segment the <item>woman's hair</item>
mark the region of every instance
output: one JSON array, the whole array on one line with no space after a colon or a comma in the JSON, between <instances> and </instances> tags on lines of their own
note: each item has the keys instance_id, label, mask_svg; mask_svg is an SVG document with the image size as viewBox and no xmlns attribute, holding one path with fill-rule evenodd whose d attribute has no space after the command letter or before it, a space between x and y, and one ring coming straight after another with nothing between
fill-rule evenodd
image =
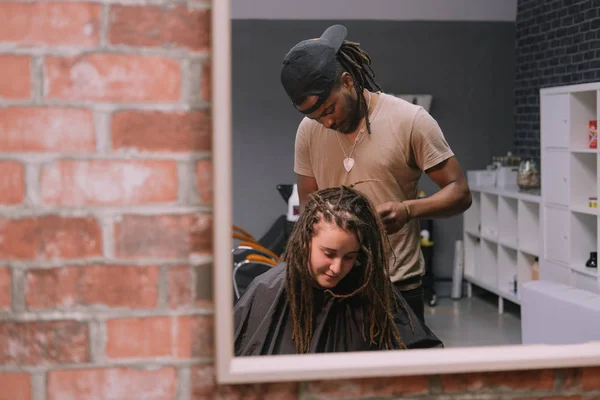
<instances>
[{"instance_id":1,"label":"woman's hair","mask_svg":"<svg viewBox=\"0 0 600 400\"><path fill-rule=\"evenodd\" d=\"M352 276L362 277L351 293L341 294L327 290L333 297L342 298L361 296L363 323L362 331L363 339L367 340L365 332L368 323L370 345L378 344L380 349L405 348L394 320L394 314L399 303L394 300L392 284L389 277L389 241L382 223L373 205L364 195L352 188L361 181L352 185L326 189L312 193L294 228L282 258L287 263L286 289L293 322L293 339L296 344L296 353L305 353L309 351L313 333L313 298L314 280L310 272L310 241L316 233L316 225L320 222L334 223L340 228L355 234L360 244L360 252L352 271L358 272Z\"/></svg>"}]
</instances>

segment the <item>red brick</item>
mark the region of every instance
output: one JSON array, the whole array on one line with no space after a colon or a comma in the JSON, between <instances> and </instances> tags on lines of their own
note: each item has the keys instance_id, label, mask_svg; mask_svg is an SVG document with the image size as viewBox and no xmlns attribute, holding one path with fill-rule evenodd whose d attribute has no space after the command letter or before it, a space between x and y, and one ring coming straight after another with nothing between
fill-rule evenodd
<instances>
[{"instance_id":1,"label":"red brick","mask_svg":"<svg viewBox=\"0 0 600 400\"><path fill-rule=\"evenodd\" d=\"M124 215L121 221L115 224L115 252L117 257L128 259L186 259L192 254L210 254L212 250L212 216L208 214L172 214L168 215L149 216L139 215Z\"/></svg>"},{"instance_id":2,"label":"red brick","mask_svg":"<svg viewBox=\"0 0 600 400\"><path fill-rule=\"evenodd\" d=\"M179 47L199 51L207 51L210 46L210 14L209 10L190 9L185 6L120 6L116 5L111 8L108 39L111 44L151 47L162 47L166 48Z\"/></svg>"},{"instance_id":3,"label":"red brick","mask_svg":"<svg viewBox=\"0 0 600 400\"><path fill-rule=\"evenodd\" d=\"M201 90L202 98L206 101L211 101L212 97L212 64L209 62L205 62L203 66L201 78Z\"/></svg>"},{"instance_id":4,"label":"red brick","mask_svg":"<svg viewBox=\"0 0 600 400\"><path fill-rule=\"evenodd\" d=\"M101 5L88 3L52 2L18 3L6 3L0 3L0 41L16 43L21 46L54 45L70 45L89 46L99 44L101 9Z\"/></svg>"},{"instance_id":5,"label":"red brick","mask_svg":"<svg viewBox=\"0 0 600 400\"><path fill-rule=\"evenodd\" d=\"M24 167L22 163L15 161L0 161L0 204L5 205L12 205L21 203L25 197L25 186Z\"/></svg>"},{"instance_id":6,"label":"red brick","mask_svg":"<svg viewBox=\"0 0 600 400\"><path fill-rule=\"evenodd\" d=\"M145 318L126 318L109 320L106 325L107 333L106 353L109 358L138 358L168 356L173 354L174 345L173 340L173 329L174 319L170 317L149 317Z\"/></svg>"},{"instance_id":7,"label":"red brick","mask_svg":"<svg viewBox=\"0 0 600 400\"><path fill-rule=\"evenodd\" d=\"M44 365L66 363L80 363L89 361L88 327L86 323L75 321L41 321L39 322L0 322L0 364L7 365Z\"/></svg>"},{"instance_id":8,"label":"red brick","mask_svg":"<svg viewBox=\"0 0 600 400\"><path fill-rule=\"evenodd\" d=\"M214 347L212 318L200 316L185 316L183 317L153 317L112 319L107 322L107 337L106 352L107 356L114 359L125 358L145 358L170 356L176 358L184 358L212 356Z\"/></svg>"},{"instance_id":9,"label":"red brick","mask_svg":"<svg viewBox=\"0 0 600 400\"><path fill-rule=\"evenodd\" d=\"M526 370L522 371L514 371L485 373L463 374L457 374L441 375L441 381L444 392L451 392L476 391L486 388L503 388L511 390L551 390L554 386L554 375L552 370Z\"/></svg>"},{"instance_id":10,"label":"red brick","mask_svg":"<svg viewBox=\"0 0 600 400\"><path fill-rule=\"evenodd\" d=\"M590 368L586 368L582 369L582 373L581 380L583 390L588 391L596 390L600 390L600 367L594 367Z\"/></svg>"},{"instance_id":11,"label":"red brick","mask_svg":"<svg viewBox=\"0 0 600 400\"><path fill-rule=\"evenodd\" d=\"M253 384L221 385L216 384L214 367L210 366L194 366L191 371L191 400L211 400L215 398L247 400L295 400L299 398L299 384L296 382L284 382Z\"/></svg>"},{"instance_id":12,"label":"red brick","mask_svg":"<svg viewBox=\"0 0 600 400\"><path fill-rule=\"evenodd\" d=\"M581 384L581 380L583 372L582 369L576 368L570 368L568 369L558 369L554 371L556 376L561 384L559 389L565 389L580 388Z\"/></svg>"},{"instance_id":13,"label":"red brick","mask_svg":"<svg viewBox=\"0 0 600 400\"><path fill-rule=\"evenodd\" d=\"M0 310L10 309L11 305L12 283L12 278L11 269L4 267L0 267Z\"/></svg>"},{"instance_id":14,"label":"red brick","mask_svg":"<svg viewBox=\"0 0 600 400\"><path fill-rule=\"evenodd\" d=\"M97 256L102 255L102 235L100 226L95 218L70 218L55 216L41 216L32 218L14 219L8 219L0 218L0 259L21 260L35 260L70 259Z\"/></svg>"},{"instance_id":15,"label":"red brick","mask_svg":"<svg viewBox=\"0 0 600 400\"><path fill-rule=\"evenodd\" d=\"M27 99L31 97L31 82L30 59L28 56L13 55L0 55L0 98L8 99L12 100ZM3 7L0 4L0 9ZM3 18L0 15L0 20Z\"/></svg>"},{"instance_id":16,"label":"red brick","mask_svg":"<svg viewBox=\"0 0 600 400\"><path fill-rule=\"evenodd\" d=\"M209 400L214 398L213 392L215 392L217 387L215 373L213 366L196 366L191 368L191 400Z\"/></svg>"},{"instance_id":17,"label":"red brick","mask_svg":"<svg viewBox=\"0 0 600 400\"><path fill-rule=\"evenodd\" d=\"M177 200L178 186L177 162L169 160L146 160L134 161L96 160L63 160L45 166L41 173L41 193L42 201L48 204L72 206L89 205L132 205L173 202Z\"/></svg>"},{"instance_id":18,"label":"red brick","mask_svg":"<svg viewBox=\"0 0 600 400\"><path fill-rule=\"evenodd\" d=\"M169 299L169 307L174 308L185 306L189 306L193 304L193 295L192 290L193 288L191 270L188 265L182 265L169 268L168 273Z\"/></svg>"},{"instance_id":19,"label":"red brick","mask_svg":"<svg viewBox=\"0 0 600 400\"><path fill-rule=\"evenodd\" d=\"M0 400L31 400L32 398L31 378L29 374L25 373L0 373L0 395Z\"/></svg>"},{"instance_id":20,"label":"red brick","mask_svg":"<svg viewBox=\"0 0 600 400\"><path fill-rule=\"evenodd\" d=\"M180 358L203 357L212 357L214 354L214 329L213 318L208 316L186 316L178 318L178 341L175 356Z\"/></svg>"},{"instance_id":21,"label":"red brick","mask_svg":"<svg viewBox=\"0 0 600 400\"><path fill-rule=\"evenodd\" d=\"M179 100L181 87L180 67L177 60L154 56L126 54L88 54L74 57L45 57L46 98L55 99L103 101L116 102L171 102Z\"/></svg>"},{"instance_id":22,"label":"red brick","mask_svg":"<svg viewBox=\"0 0 600 400\"><path fill-rule=\"evenodd\" d=\"M109 307L148 308L157 306L159 271L158 267L117 266L103 265L93 265L91 266L75 266L47 269L36 269L27 271L25 278L25 299L27 307L31 309L50 308L69 308L77 306L84 306L101 305Z\"/></svg>"},{"instance_id":23,"label":"red brick","mask_svg":"<svg viewBox=\"0 0 600 400\"><path fill-rule=\"evenodd\" d=\"M377 378L364 379L323 381L310 383L308 387L308 391L313 394L326 397L334 397L338 399L343 399L359 397L394 396L420 394L428 393L429 389L429 378L426 376L413 376L409 377Z\"/></svg>"},{"instance_id":24,"label":"red brick","mask_svg":"<svg viewBox=\"0 0 600 400\"><path fill-rule=\"evenodd\" d=\"M90 153L95 151L95 138L93 114L90 110L69 108L21 107L0 108L0 152L57 152Z\"/></svg>"},{"instance_id":25,"label":"red brick","mask_svg":"<svg viewBox=\"0 0 600 400\"><path fill-rule=\"evenodd\" d=\"M213 294L213 264L206 264L204 265L196 265L194 266L196 274L195 296L195 307L214 307Z\"/></svg>"},{"instance_id":26,"label":"red brick","mask_svg":"<svg viewBox=\"0 0 600 400\"><path fill-rule=\"evenodd\" d=\"M128 110L115 113L112 118L111 125L112 144L114 150L133 150L141 152L195 152L210 151L212 144L212 127L210 117L207 112L203 111L169 112Z\"/></svg>"},{"instance_id":27,"label":"red brick","mask_svg":"<svg viewBox=\"0 0 600 400\"><path fill-rule=\"evenodd\" d=\"M514 397L510 399L517 400L582 400L582 397L579 395L570 396L556 395L549 395L551 396L534 397L514 398ZM587 398L586 398L586 400L592 400Z\"/></svg>"},{"instance_id":28,"label":"red brick","mask_svg":"<svg viewBox=\"0 0 600 400\"><path fill-rule=\"evenodd\" d=\"M197 162L195 170L196 174L197 184L199 196L202 204L209 205L213 204L213 175L212 160L201 160Z\"/></svg>"},{"instance_id":29,"label":"red brick","mask_svg":"<svg viewBox=\"0 0 600 400\"><path fill-rule=\"evenodd\" d=\"M47 385L47 400L68 400L72 399L83 400L95 400L99 399L114 400L136 399L151 400L170 400L175 399L177 383L177 373L174 367L162 367L164 368L149 370L121 368L93 369L65 370L57 370L48 372Z\"/></svg>"}]
</instances>

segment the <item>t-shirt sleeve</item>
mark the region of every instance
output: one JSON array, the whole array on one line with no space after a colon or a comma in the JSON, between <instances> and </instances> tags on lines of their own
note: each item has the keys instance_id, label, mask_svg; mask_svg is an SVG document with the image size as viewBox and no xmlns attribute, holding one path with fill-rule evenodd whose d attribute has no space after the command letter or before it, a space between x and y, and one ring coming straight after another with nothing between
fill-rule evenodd
<instances>
[{"instance_id":1,"label":"t-shirt sleeve","mask_svg":"<svg viewBox=\"0 0 600 400\"><path fill-rule=\"evenodd\" d=\"M422 109L417 112L413 126L411 141L411 146L415 161L419 168L424 171L455 155L446 140L440 127L436 120L425 110Z\"/></svg>"},{"instance_id":2,"label":"t-shirt sleeve","mask_svg":"<svg viewBox=\"0 0 600 400\"><path fill-rule=\"evenodd\" d=\"M304 121L300 123L297 131L295 141L294 170L296 174L312 177L314 177L311 161L310 154L309 131Z\"/></svg>"}]
</instances>

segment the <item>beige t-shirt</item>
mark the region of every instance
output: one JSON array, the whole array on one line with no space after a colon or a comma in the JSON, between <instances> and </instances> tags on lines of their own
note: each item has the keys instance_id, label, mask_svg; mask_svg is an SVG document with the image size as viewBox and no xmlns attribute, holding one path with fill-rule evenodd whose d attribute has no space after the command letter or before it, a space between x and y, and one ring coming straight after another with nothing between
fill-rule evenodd
<instances>
[{"instance_id":1,"label":"beige t-shirt","mask_svg":"<svg viewBox=\"0 0 600 400\"><path fill-rule=\"evenodd\" d=\"M308 118L302 119L296 135L294 172L298 174L315 178L319 189L351 184L364 179L377 179L381 182L367 182L354 187L366 195L376 205L389 201L398 201L416 198L417 185L423 171L432 167L454 155L447 142L437 122L423 108L396 97L380 92L379 100L370 117L371 127L371 134L365 131L352 154L355 164L349 173L343 166L344 153L349 154L352 147L351 142L341 133L327 129L321 124ZM390 259L390 273L393 283L424 274L424 261L420 246L419 220L411 220L398 232L389 236L394 252ZM407 290L419 286L419 282L401 288Z\"/></svg>"}]
</instances>

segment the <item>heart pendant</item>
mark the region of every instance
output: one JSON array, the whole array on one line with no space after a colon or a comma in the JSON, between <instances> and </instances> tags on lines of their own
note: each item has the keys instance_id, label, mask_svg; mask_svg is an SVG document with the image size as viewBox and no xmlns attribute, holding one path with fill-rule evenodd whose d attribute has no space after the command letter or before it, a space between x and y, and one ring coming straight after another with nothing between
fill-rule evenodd
<instances>
[{"instance_id":1,"label":"heart pendant","mask_svg":"<svg viewBox=\"0 0 600 400\"><path fill-rule=\"evenodd\" d=\"M343 162L345 168L348 172L353 168L354 164L354 160L355 159L347 157L349 158L345 158Z\"/></svg>"}]
</instances>

